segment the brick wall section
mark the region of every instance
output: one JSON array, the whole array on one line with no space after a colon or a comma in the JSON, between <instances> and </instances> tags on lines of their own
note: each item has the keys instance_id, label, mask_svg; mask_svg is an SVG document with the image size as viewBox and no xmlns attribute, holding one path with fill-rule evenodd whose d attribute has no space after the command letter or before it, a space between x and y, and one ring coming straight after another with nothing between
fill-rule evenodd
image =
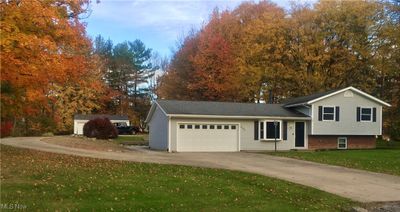
<instances>
[{"instance_id":1,"label":"brick wall section","mask_svg":"<svg viewBox=\"0 0 400 212\"><path fill-rule=\"evenodd\" d=\"M376 147L376 140L375 136L357 136L353 135L349 136L327 135L309 135L308 138L308 149L312 150L321 149L337 149L337 141L338 137L347 137L347 148L350 149L372 149Z\"/></svg>"}]
</instances>

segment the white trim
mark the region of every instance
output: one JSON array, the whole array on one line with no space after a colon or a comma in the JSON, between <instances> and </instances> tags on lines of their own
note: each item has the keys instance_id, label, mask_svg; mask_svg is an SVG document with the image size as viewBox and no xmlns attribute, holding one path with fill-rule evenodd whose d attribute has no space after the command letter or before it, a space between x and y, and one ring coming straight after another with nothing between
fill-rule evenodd
<instances>
[{"instance_id":1,"label":"white trim","mask_svg":"<svg viewBox=\"0 0 400 212\"><path fill-rule=\"evenodd\" d=\"M326 95L309 101L308 100L307 104L312 104L316 102L324 99L342 92L344 91L351 90L375 101L383 105L390 107L391 105L375 97L355 88L351 86L348 87L343 89L342 89L332 93Z\"/></svg>"},{"instance_id":2,"label":"white trim","mask_svg":"<svg viewBox=\"0 0 400 212\"><path fill-rule=\"evenodd\" d=\"M174 117L195 118L212 118L231 119L270 119L289 120L311 120L311 118L309 117L288 117L270 116L233 116L215 115L203 115L185 114L170 114L167 116Z\"/></svg>"},{"instance_id":3,"label":"white trim","mask_svg":"<svg viewBox=\"0 0 400 212\"><path fill-rule=\"evenodd\" d=\"M172 130L171 125L171 117L168 117L168 152L172 152L171 145L171 128Z\"/></svg>"},{"instance_id":4,"label":"white trim","mask_svg":"<svg viewBox=\"0 0 400 212\"><path fill-rule=\"evenodd\" d=\"M154 112L156 107L154 103L151 105L151 107L148 114L147 115L146 119L145 120L146 123L149 123L150 119L152 116Z\"/></svg>"},{"instance_id":5,"label":"white trim","mask_svg":"<svg viewBox=\"0 0 400 212\"><path fill-rule=\"evenodd\" d=\"M359 106L360 108L360 118L359 116L360 122L373 122L373 107ZM363 112L362 114L362 109L370 109L371 111L370 116L370 120L362 120L362 116Z\"/></svg>"},{"instance_id":6,"label":"white trim","mask_svg":"<svg viewBox=\"0 0 400 212\"><path fill-rule=\"evenodd\" d=\"M382 127L383 129L382 122L382 118L383 120L382 115L382 106L380 106L379 109L380 114L379 115L379 119L380 133L379 135L382 135ZM378 118L378 117L376 113L376 118ZM378 113L378 108L377 111Z\"/></svg>"},{"instance_id":7,"label":"white trim","mask_svg":"<svg viewBox=\"0 0 400 212\"><path fill-rule=\"evenodd\" d=\"M179 129L179 125L182 124L189 124L196 125L196 124L203 125L205 124L210 125L236 125L238 126L236 130L237 130L238 134L237 133L238 138L238 142L237 151L240 152L241 150L240 146L241 144L241 139L240 135L241 127L241 123L239 122L215 122L197 121L179 121L181 122L177 122L176 129L178 130ZM176 134L176 151L179 152L179 147L178 132L177 130ZM192 129L193 131L194 129L194 125ZM202 129L201 126L200 129ZM217 128L213 129L216 130L216 129ZM224 130L223 127L222 130ZM185 130L187 129L186 127ZM231 130L230 128L229 130ZM209 128L208 129L209 131Z\"/></svg>"},{"instance_id":8,"label":"white trim","mask_svg":"<svg viewBox=\"0 0 400 212\"><path fill-rule=\"evenodd\" d=\"M311 107L311 123L310 121L311 127L311 134L314 134L314 126L313 128L314 120L314 104L312 104Z\"/></svg>"},{"instance_id":9,"label":"white trim","mask_svg":"<svg viewBox=\"0 0 400 212\"><path fill-rule=\"evenodd\" d=\"M161 107L157 101L154 102L158 105L156 106L160 106L159 107L163 113L167 116L168 116L168 115L165 110Z\"/></svg>"},{"instance_id":10,"label":"white trim","mask_svg":"<svg viewBox=\"0 0 400 212\"><path fill-rule=\"evenodd\" d=\"M283 107L290 107L303 106L307 106L306 102L301 102L303 103L297 103L293 104L283 105Z\"/></svg>"},{"instance_id":11,"label":"white trim","mask_svg":"<svg viewBox=\"0 0 400 212\"><path fill-rule=\"evenodd\" d=\"M259 126L259 141L273 141L276 139L274 138L267 138L267 122L272 122L272 123L276 121L277 122L279 122L279 133L280 137L275 140L279 141L283 141L282 128L282 120L273 120L267 119L265 120L258 120L260 125L261 122L263 122L264 133L264 137L262 139L261 136L260 131L261 127Z\"/></svg>"},{"instance_id":12,"label":"white trim","mask_svg":"<svg viewBox=\"0 0 400 212\"><path fill-rule=\"evenodd\" d=\"M337 121L336 120L336 106L326 105L322 106L322 121L327 122ZM331 120L329 119L325 120L324 117L324 109L325 107L328 108L333 108L333 119ZM332 113L328 113L326 114L330 114Z\"/></svg>"},{"instance_id":13,"label":"white trim","mask_svg":"<svg viewBox=\"0 0 400 212\"><path fill-rule=\"evenodd\" d=\"M347 137L338 137L337 140L337 149L347 149L348 145ZM339 145L339 140L341 139L345 139L345 147L344 148L340 148Z\"/></svg>"},{"instance_id":14,"label":"white trim","mask_svg":"<svg viewBox=\"0 0 400 212\"><path fill-rule=\"evenodd\" d=\"M153 114L156 109L156 106L158 106L162 112L163 112L165 116L169 116L168 115L163 108L159 105L157 101L154 101L152 104L152 105L148 114L145 120L146 123L150 122L151 118Z\"/></svg>"}]
</instances>

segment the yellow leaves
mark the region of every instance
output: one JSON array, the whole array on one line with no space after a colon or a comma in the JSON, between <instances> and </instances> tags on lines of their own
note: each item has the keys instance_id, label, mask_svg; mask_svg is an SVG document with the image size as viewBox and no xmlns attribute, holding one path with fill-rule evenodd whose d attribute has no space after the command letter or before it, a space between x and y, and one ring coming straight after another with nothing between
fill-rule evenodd
<instances>
[{"instance_id":1,"label":"yellow leaves","mask_svg":"<svg viewBox=\"0 0 400 212\"><path fill-rule=\"evenodd\" d=\"M1 81L10 83L14 91L10 96L18 102L24 102L14 114L2 114L2 116L25 117L35 114L39 111L46 111L50 110L54 99L51 95L53 91L51 86L55 83L62 86L70 82L78 82L82 80L86 80L92 82L98 80L98 74L95 75L96 80L90 79L92 72L96 67L92 65L91 58L87 56L90 52L90 40L86 37L83 25L77 19L72 21L67 14L73 11L66 11L67 7L74 10L77 14L83 11L78 8L89 2L85 0L78 3L71 1L65 1L51 0L49 1L24 1L18 5L15 1L11 1L1 4L2 16L0 27L1 25L2 36L0 36L2 56L1 63ZM10 107L14 107L14 103L1 104L7 111L11 111ZM21 89L22 92L14 92Z\"/></svg>"}]
</instances>

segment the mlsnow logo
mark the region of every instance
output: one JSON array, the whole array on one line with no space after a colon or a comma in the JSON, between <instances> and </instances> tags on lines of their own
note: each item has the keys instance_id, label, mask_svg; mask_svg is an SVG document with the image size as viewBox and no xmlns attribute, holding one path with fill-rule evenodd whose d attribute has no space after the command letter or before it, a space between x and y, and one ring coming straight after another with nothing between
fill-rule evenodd
<instances>
[{"instance_id":1,"label":"mlsnow logo","mask_svg":"<svg viewBox=\"0 0 400 212\"><path fill-rule=\"evenodd\" d=\"M27 206L23 204L17 203L0 203L0 209L7 210L22 210L27 209Z\"/></svg>"}]
</instances>

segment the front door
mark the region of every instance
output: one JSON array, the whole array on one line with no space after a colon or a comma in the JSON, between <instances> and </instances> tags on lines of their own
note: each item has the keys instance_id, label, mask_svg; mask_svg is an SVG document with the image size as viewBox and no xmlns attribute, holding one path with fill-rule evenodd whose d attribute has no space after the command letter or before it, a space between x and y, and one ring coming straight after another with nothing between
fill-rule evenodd
<instances>
[{"instance_id":1,"label":"front door","mask_svg":"<svg viewBox=\"0 0 400 212\"><path fill-rule=\"evenodd\" d=\"M295 122L295 147L305 147L305 123L303 122Z\"/></svg>"}]
</instances>

